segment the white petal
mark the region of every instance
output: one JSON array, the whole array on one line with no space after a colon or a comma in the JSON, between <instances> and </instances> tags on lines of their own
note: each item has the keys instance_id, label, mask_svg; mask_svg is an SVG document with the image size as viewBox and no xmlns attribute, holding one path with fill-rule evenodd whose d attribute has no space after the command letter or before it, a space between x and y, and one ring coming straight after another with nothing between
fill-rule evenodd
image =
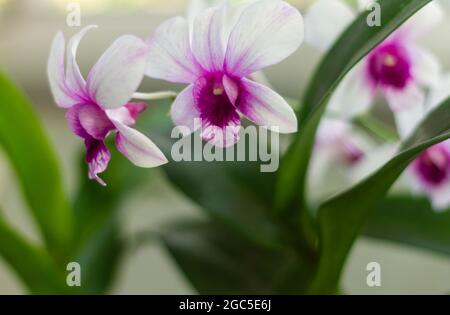
<instances>
[{"instance_id":1,"label":"white petal","mask_svg":"<svg viewBox=\"0 0 450 315\"><path fill-rule=\"evenodd\" d=\"M328 111L329 113L338 117L347 119L355 117L368 111L373 101L375 94L375 89L367 78L365 66L366 66L364 59L348 73L341 82L331 97L328 107Z\"/></svg>"},{"instance_id":2,"label":"white petal","mask_svg":"<svg viewBox=\"0 0 450 315\"><path fill-rule=\"evenodd\" d=\"M111 120L118 130L118 134L116 140L116 145L118 150L134 164L139 167L148 168L156 167L167 163L168 162L166 158L159 148L148 138L140 132L121 123L115 120Z\"/></svg>"},{"instance_id":3,"label":"white petal","mask_svg":"<svg viewBox=\"0 0 450 315\"><path fill-rule=\"evenodd\" d=\"M196 108L195 104L193 91L194 87L193 85L190 85L181 92L177 97L172 105L171 110L171 117L175 125L189 128L190 132L193 132L195 129L195 119L200 117L200 114Z\"/></svg>"},{"instance_id":4,"label":"white petal","mask_svg":"<svg viewBox=\"0 0 450 315\"><path fill-rule=\"evenodd\" d=\"M303 19L298 10L283 1L275 0L261 0L249 6L243 11L231 33L227 48L225 60L226 68L230 74L240 77L244 77L254 72L281 61L290 55L298 49L302 42L304 37L304 28Z\"/></svg>"},{"instance_id":5,"label":"white petal","mask_svg":"<svg viewBox=\"0 0 450 315\"><path fill-rule=\"evenodd\" d=\"M76 59L77 49L81 40L85 35L89 31L98 27L95 25L90 25L85 27L72 37L69 41L67 48L67 56L66 75L67 85L74 90L83 91L84 95L86 88L86 84L84 79L81 73L78 65Z\"/></svg>"},{"instance_id":6,"label":"white petal","mask_svg":"<svg viewBox=\"0 0 450 315\"><path fill-rule=\"evenodd\" d=\"M244 78L241 81L241 94L239 97L239 103L235 104L239 111L249 119L257 124L282 133L293 133L297 131L297 119L294 111L284 99L278 94L272 90L258 83Z\"/></svg>"},{"instance_id":7,"label":"white petal","mask_svg":"<svg viewBox=\"0 0 450 315\"><path fill-rule=\"evenodd\" d=\"M393 112L397 111L404 110L410 108L424 106L425 98L425 94L416 83L410 82L407 86L402 89L389 88L384 91L387 101Z\"/></svg>"},{"instance_id":8,"label":"white petal","mask_svg":"<svg viewBox=\"0 0 450 315\"><path fill-rule=\"evenodd\" d=\"M394 111L394 116L397 128L401 139L405 139L410 136L412 131L414 131L419 124L425 116L425 109L423 105L408 107L401 110Z\"/></svg>"},{"instance_id":9,"label":"white petal","mask_svg":"<svg viewBox=\"0 0 450 315\"><path fill-rule=\"evenodd\" d=\"M309 44L324 52L328 50L356 17L356 15L352 8L344 2L340 0L319 0L309 7L305 15L305 41Z\"/></svg>"},{"instance_id":10,"label":"white petal","mask_svg":"<svg viewBox=\"0 0 450 315\"><path fill-rule=\"evenodd\" d=\"M203 68L209 71L215 71L222 70L223 66L225 51L225 36L224 32L225 16L225 9L223 5L219 7L211 8L204 11L195 18L192 30L192 41L191 43L192 53Z\"/></svg>"},{"instance_id":11,"label":"white petal","mask_svg":"<svg viewBox=\"0 0 450 315\"><path fill-rule=\"evenodd\" d=\"M427 111L431 111L432 110L441 103L450 97L450 73L439 78L434 86L431 88L427 104Z\"/></svg>"},{"instance_id":12,"label":"white petal","mask_svg":"<svg viewBox=\"0 0 450 315\"><path fill-rule=\"evenodd\" d=\"M58 32L54 39L52 43L49 59L48 60L47 71L50 87L56 104L61 107L68 108L76 104L77 100L72 96L72 94L66 86L65 77L64 64L65 42L62 32Z\"/></svg>"},{"instance_id":13,"label":"white petal","mask_svg":"<svg viewBox=\"0 0 450 315\"><path fill-rule=\"evenodd\" d=\"M441 71L441 66L438 59L430 52L424 49L417 47L410 47L409 49L412 60L412 74L415 80L421 85L428 86L436 84L439 78Z\"/></svg>"},{"instance_id":14,"label":"white petal","mask_svg":"<svg viewBox=\"0 0 450 315\"><path fill-rule=\"evenodd\" d=\"M159 26L152 37L149 41L150 51L150 56L146 71L146 75L155 78L177 83L193 83L201 75L203 71L191 52L189 36L189 29L187 21L181 17L175 17L165 22Z\"/></svg>"},{"instance_id":15,"label":"white petal","mask_svg":"<svg viewBox=\"0 0 450 315\"><path fill-rule=\"evenodd\" d=\"M430 31L443 20L444 16L444 11L440 4L436 1L432 1L420 10L414 15L399 29L401 33L405 36L410 39L416 39L425 35Z\"/></svg>"},{"instance_id":16,"label":"white petal","mask_svg":"<svg viewBox=\"0 0 450 315\"><path fill-rule=\"evenodd\" d=\"M145 69L149 54L148 47L145 42L134 36L126 35L117 39L107 50L101 57L91 70L88 76L87 83L87 87L90 97L97 102L98 105L105 109L112 109L120 107L126 104L131 98L143 79Z\"/></svg>"},{"instance_id":17,"label":"white petal","mask_svg":"<svg viewBox=\"0 0 450 315\"><path fill-rule=\"evenodd\" d=\"M374 0L358 0L358 7L359 11L363 11L365 10L372 9L368 6L370 6L375 2L377 2Z\"/></svg>"},{"instance_id":18,"label":"white petal","mask_svg":"<svg viewBox=\"0 0 450 315\"><path fill-rule=\"evenodd\" d=\"M447 210L450 208L450 183L447 183L441 187L429 192L433 208L435 211L440 212Z\"/></svg>"}]
</instances>

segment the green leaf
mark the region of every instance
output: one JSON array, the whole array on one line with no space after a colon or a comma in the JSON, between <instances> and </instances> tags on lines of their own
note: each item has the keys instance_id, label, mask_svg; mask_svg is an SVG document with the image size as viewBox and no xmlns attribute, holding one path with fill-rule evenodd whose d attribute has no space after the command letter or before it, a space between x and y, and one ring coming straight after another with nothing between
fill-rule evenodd
<instances>
[{"instance_id":1,"label":"green leaf","mask_svg":"<svg viewBox=\"0 0 450 315\"><path fill-rule=\"evenodd\" d=\"M299 132L282 164L277 186L276 209L278 213L288 216L285 212L296 211L300 205L305 207L305 180L317 128L326 107L329 97L347 73L365 56L384 39L417 11L432 0L380 0L382 19L381 27L368 27L367 22L367 16L369 12L362 13L350 27L343 34L327 54L319 66L309 86L302 102L303 106L299 114Z\"/></svg>"},{"instance_id":2,"label":"green leaf","mask_svg":"<svg viewBox=\"0 0 450 315\"><path fill-rule=\"evenodd\" d=\"M450 98L433 111L421 124L416 131L404 144L398 154L377 171L357 185L324 203L319 209L318 218L320 229L320 238L321 254L318 275L311 291L331 293L335 292L342 268L349 251L354 241L362 230L377 203L382 199L396 180L410 163L423 151L429 147L450 137Z\"/></svg>"},{"instance_id":3,"label":"green leaf","mask_svg":"<svg viewBox=\"0 0 450 315\"><path fill-rule=\"evenodd\" d=\"M304 292L306 284L310 282L312 273L310 262L300 259L295 251L287 249L281 250L270 250L257 244L238 237L231 231L220 225L204 222L184 222L172 226L165 231L162 238L166 247L187 277L200 294L296 294Z\"/></svg>"},{"instance_id":4,"label":"green leaf","mask_svg":"<svg viewBox=\"0 0 450 315\"><path fill-rule=\"evenodd\" d=\"M52 253L62 260L66 256L73 235L72 214L67 198L63 190L63 184L57 160L42 126L32 107L21 91L8 80L4 74L0 73L0 145L4 150L17 176L25 197L44 237L46 242Z\"/></svg>"},{"instance_id":5,"label":"green leaf","mask_svg":"<svg viewBox=\"0 0 450 315\"><path fill-rule=\"evenodd\" d=\"M369 219L365 230L365 234L374 238L392 241L417 247L443 254L450 255L450 211L446 211L439 213L433 210L428 200L422 197L402 196L389 196L379 205Z\"/></svg>"},{"instance_id":6,"label":"green leaf","mask_svg":"<svg viewBox=\"0 0 450 315\"><path fill-rule=\"evenodd\" d=\"M31 292L35 294L62 293L66 293L70 291L65 282L64 270L58 270L54 262L46 251L31 244L13 229L0 217L0 255L11 267Z\"/></svg>"}]
</instances>

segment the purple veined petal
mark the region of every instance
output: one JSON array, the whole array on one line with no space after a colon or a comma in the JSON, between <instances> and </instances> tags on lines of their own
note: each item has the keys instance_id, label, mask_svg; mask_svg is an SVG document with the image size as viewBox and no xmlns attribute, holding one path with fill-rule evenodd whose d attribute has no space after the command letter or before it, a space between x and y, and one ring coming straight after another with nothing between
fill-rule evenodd
<instances>
[{"instance_id":1,"label":"purple veined petal","mask_svg":"<svg viewBox=\"0 0 450 315\"><path fill-rule=\"evenodd\" d=\"M80 107L78 111L78 116L79 122L81 126L86 132L89 136L97 140L103 141L109 132L114 129L114 125L112 124L110 120L102 109L96 105L91 104L87 104Z\"/></svg>"},{"instance_id":2,"label":"purple veined petal","mask_svg":"<svg viewBox=\"0 0 450 315\"><path fill-rule=\"evenodd\" d=\"M68 122L69 126L73 133L80 137L84 139L90 138L89 134L87 132L82 126L80 122L79 115L81 108L86 105L84 104L78 104L73 106L68 109L65 115Z\"/></svg>"},{"instance_id":3,"label":"purple veined petal","mask_svg":"<svg viewBox=\"0 0 450 315\"><path fill-rule=\"evenodd\" d=\"M115 120L112 120L118 132L116 136L116 147L130 161L137 166L145 168L150 168L159 166L167 163L168 161L161 151L151 140L141 133Z\"/></svg>"},{"instance_id":4,"label":"purple veined petal","mask_svg":"<svg viewBox=\"0 0 450 315\"><path fill-rule=\"evenodd\" d=\"M202 13L203 11L208 9L209 5L207 0L190 0L187 9L187 18L189 25L190 29L189 29L191 34L194 21L197 16L198 15Z\"/></svg>"},{"instance_id":5,"label":"purple veined petal","mask_svg":"<svg viewBox=\"0 0 450 315\"><path fill-rule=\"evenodd\" d=\"M241 125L239 117L237 115L236 119L233 119L228 122L228 125L221 127L211 124L207 122L203 121L202 131L200 136L206 141L211 144L220 148L226 148L232 146L238 142L240 138L240 131Z\"/></svg>"},{"instance_id":6,"label":"purple veined petal","mask_svg":"<svg viewBox=\"0 0 450 315\"><path fill-rule=\"evenodd\" d=\"M328 50L356 17L356 14L351 7L341 0L319 0L309 7L305 14L305 42L324 52Z\"/></svg>"},{"instance_id":7,"label":"purple veined petal","mask_svg":"<svg viewBox=\"0 0 450 315\"><path fill-rule=\"evenodd\" d=\"M67 55L66 76L66 80L67 84L72 90L75 93L81 97L85 97L86 91L86 83L81 73L78 65L76 59L77 50L80 42L87 32L98 27L95 25L90 25L85 27L76 34L69 40L67 48Z\"/></svg>"},{"instance_id":8,"label":"purple veined petal","mask_svg":"<svg viewBox=\"0 0 450 315\"><path fill-rule=\"evenodd\" d=\"M194 85L190 85L182 91L177 97L172 105L170 113L171 113L171 117L176 126L180 126L189 128L190 132L194 132L197 127L201 127L195 124L195 119L200 117L200 114L195 105L194 94ZM185 133L184 136L188 136ZM179 130L184 130L183 128Z\"/></svg>"},{"instance_id":9,"label":"purple veined petal","mask_svg":"<svg viewBox=\"0 0 450 315\"><path fill-rule=\"evenodd\" d=\"M191 42L192 53L204 69L210 72L219 71L223 69L226 42L224 30L225 24L225 6L223 5L218 7L210 8L197 15L193 22Z\"/></svg>"},{"instance_id":10,"label":"purple veined petal","mask_svg":"<svg viewBox=\"0 0 450 315\"><path fill-rule=\"evenodd\" d=\"M384 89L384 94L390 107L392 111L399 111L404 110L410 108L424 106L425 102L425 94L415 82L411 80L406 87L402 89L388 88Z\"/></svg>"},{"instance_id":11,"label":"purple veined petal","mask_svg":"<svg viewBox=\"0 0 450 315\"><path fill-rule=\"evenodd\" d=\"M65 44L65 40L62 32L58 32L53 40L47 66L47 71L50 87L55 103L60 107L65 108L69 108L73 106L78 103L78 99L74 98L72 94L66 85L64 65Z\"/></svg>"},{"instance_id":12,"label":"purple veined petal","mask_svg":"<svg viewBox=\"0 0 450 315\"><path fill-rule=\"evenodd\" d=\"M145 69L149 55L149 49L145 42L137 37L130 35L125 35L117 39L105 52L91 70L88 76L87 83L87 89L91 99L104 109L114 109L125 105L129 101L143 79Z\"/></svg>"},{"instance_id":13,"label":"purple veined petal","mask_svg":"<svg viewBox=\"0 0 450 315\"><path fill-rule=\"evenodd\" d=\"M258 83L244 78L240 83L240 94L238 100L235 105L238 110L250 120L257 124L282 133L293 133L297 131L298 125L296 116L294 111L284 99L278 94L272 90Z\"/></svg>"},{"instance_id":14,"label":"purple veined petal","mask_svg":"<svg viewBox=\"0 0 450 315\"><path fill-rule=\"evenodd\" d=\"M411 60L411 70L413 78L421 85L425 86L429 86L433 85L437 83L439 79L441 71L441 66L439 61L437 57L433 55L430 51L412 45L408 45L409 53Z\"/></svg>"},{"instance_id":15,"label":"purple veined petal","mask_svg":"<svg viewBox=\"0 0 450 315\"><path fill-rule=\"evenodd\" d=\"M106 183L97 175L102 173L106 170L108 165L111 158L111 155L108 149L103 142L104 141L100 141L93 139L86 139L85 143L87 151L86 158L86 162L88 163L89 169L88 173L89 179L96 180L100 185L106 186Z\"/></svg>"},{"instance_id":16,"label":"purple veined petal","mask_svg":"<svg viewBox=\"0 0 450 315\"><path fill-rule=\"evenodd\" d=\"M432 1L420 10L401 26L396 32L400 34L407 39L414 40L419 38L425 35L430 31L442 21L444 17L444 11L440 4L436 1Z\"/></svg>"},{"instance_id":17,"label":"purple veined petal","mask_svg":"<svg viewBox=\"0 0 450 315\"><path fill-rule=\"evenodd\" d=\"M368 111L374 99L376 91L376 86L369 79L366 72L366 59L364 59L349 72L340 83L331 97L327 108L328 112L337 117L348 119L355 117Z\"/></svg>"},{"instance_id":18,"label":"purple veined petal","mask_svg":"<svg viewBox=\"0 0 450 315\"><path fill-rule=\"evenodd\" d=\"M199 64L193 55L190 47L189 28L187 21L181 17L175 17L161 24L154 33L148 42L149 46L150 56L146 70L146 75L153 78L165 80L176 83L193 83L204 71Z\"/></svg>"},{"instance_id":19,"label":"purple veined petal","mask_svg":"<svg viewBox=\"0 0 450 315\"><path fill-rule=\"evenodd\" d=\"M228 43L225 58L225 66L228 73L234 76L243 77L281 61L297 50L303 41L304 35L304 28L303 19L300 13L295 8L283 1L277 0L261 0L247 7L242 13L232 31Z\"/></svg>"}]
</instances>

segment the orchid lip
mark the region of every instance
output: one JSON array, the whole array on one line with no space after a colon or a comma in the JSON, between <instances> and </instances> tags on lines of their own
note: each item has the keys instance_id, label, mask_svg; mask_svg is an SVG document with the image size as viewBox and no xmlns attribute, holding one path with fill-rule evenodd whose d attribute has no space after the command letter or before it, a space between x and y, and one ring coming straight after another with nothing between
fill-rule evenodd
<instances>
[{"instance_id":1,"label":"orchid lip","mask_svg":"<svg viewBox=\"0 0 450 315\"><path fill-rule=\"evenodd\" d=\"M414 162L414 169L417 175L422 181L426 186L435 187L439 186L448 180L450 175L450 153L446 147L442 144L440 144L430 148L419 156Z\"/></svg>"}]
</instances>

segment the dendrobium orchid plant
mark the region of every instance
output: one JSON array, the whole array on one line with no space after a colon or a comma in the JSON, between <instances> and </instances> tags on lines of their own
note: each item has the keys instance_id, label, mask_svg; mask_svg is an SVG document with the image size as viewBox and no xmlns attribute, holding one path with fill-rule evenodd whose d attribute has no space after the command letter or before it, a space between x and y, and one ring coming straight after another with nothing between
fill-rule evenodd
<instances>
[{"instance_id":1,"label":"dendrobium orchid plant","mask_svg":"<svg viewBox=\"0 0 450 315\"><path fill-rule=\"evenodd\" d=\"M73 132L78 136L83 139L87 150L86 159L89 166L89 178L106 185L98 175L106 170L111 157L110 153L104 142L109 133L116 132L115 142L117 149L133 163L141 167L155 167L166 163L167 159L151 140L136 130L132 128L141 112L145 109L145 104L129 102L133 94L141 82L149 56L149 49L144 41L134 36L128 35L118 38L106 51L90 71L85 82L76 61L76 54L79 43L85 34L97 26L87 26L81 30L69 40L67 47L66 66L64 61L66 48L63 34L59 32L54 38L48 63L48 74L50 85L56 104L61 107L67 109L66 117Z\"/></svg>"},{"instance_id":2,"label":"dendrobium orchid plant","mask_svg":"<svg viewBox=\"0 0 450 315\"><path fill-rule=\"evenodd\" d=\"M250 4L246 8L238 7L242 11L237 14L226 4L204 10L192 17L192 23L182 17L175 17L162 24L155 32L149 42L151 54L146 73L150 77L166 80L172 82L190 84L178 96L172 106L171 115L175 125L188 127L192 132L201 127L201 137L219 147L229 147L238 141L241 122L240 113L256 124L284 133L292 133L297 131L297 121L294 111L282 97L274 91L250 78L252 74L271 65L278 63L294 52L303 42L303 20L298 10L283 1L275 0L261 0ZM199 124L194 123L196 119L201 120Z\"/></svg>"}]
</instances>

